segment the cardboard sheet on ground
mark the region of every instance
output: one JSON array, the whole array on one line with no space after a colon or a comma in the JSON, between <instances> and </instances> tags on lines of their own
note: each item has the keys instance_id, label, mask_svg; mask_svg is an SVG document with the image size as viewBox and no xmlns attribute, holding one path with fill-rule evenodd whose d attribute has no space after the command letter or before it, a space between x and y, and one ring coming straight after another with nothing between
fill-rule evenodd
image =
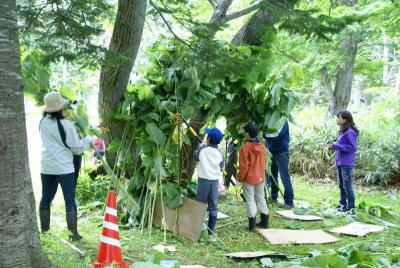
<instances>
[{"instance_id":1,"label":"cardboard sheet on ground","mask_svg":"<svg viewBox=\"0 0 400 268\"><path fill-rule=\"evenodd\" d=\"M321 230L298 230L276 229L261 229L257 230L273 245L290 244L319 244L330 243L338 241L339 239Z\"/></svg>"},{"instance_id":2,"label":"cardboard sheet on ground","mask_svg":"<svg viewBox=\"0 0 400 268\"><path fill-rule=\"evenodd\" d=\"M286 218L290 219L306 221L312 221L323 220L323 218L318 216L310 215L299 215L295 214L292 210L286 210L282 211L277 211L278 214Z\"/></svg>"},{"instance_id":3,"label":"cardboard sheet on ground","mask_svg":"<svg viewBox=\"0 0 400 268\"><path fill-rule=\"evenodd\" d=\"M331 230L330 231L334 233L338 233L350 235L355 236L364 236L370 233L375 232L380 232L384 230L386 228L383 226L381 226L359 222L353 222L344 226L338 227Z\"/></svg>"},{"instance_id":4,"label":"cardboard sheet on ground","mask_svg":"<svg viewBox=\"0 0 400 268\"><path fill-rule=\"evenodd\" d=\"M225 219L231 217L226 214L219 212L218 211L217 218L219 220ZM206 220L208 220L208 214L206 217Z\"/></svg>"},{"instance_id":5,"label":"cardboard sheet on ground","mask_svg":"<svg viewBox=\"0 0 400 268\"><path fill-rule=\"evenodd\" d=\"M167 226L167 230L174 232L183 236L188 239L195 241L199 238L204 217L207 209L207 205L196 201L191 199L185 198L182 206L177 209L175 209L164 207L165 219ZM154 213L153 221L155 225L161 225L162 219L162 211L160 202L156 202ZM177 211L177 218L175 225L176 213Z\"/></svg>"},{"instance_id":6,"label":"cardboard sheet on ground","mask_svg":"<svg viewBox=\"0 0 400 268\"><path fill-rule=\"evenodd\" d=\"M232 253L224 254L223 255L230 258L241 259L250 259L266 257L275 258L285 259L287 257L286 255L268 251L256 251L252 252L236 252Z\"/></svg>"}]
</instances>

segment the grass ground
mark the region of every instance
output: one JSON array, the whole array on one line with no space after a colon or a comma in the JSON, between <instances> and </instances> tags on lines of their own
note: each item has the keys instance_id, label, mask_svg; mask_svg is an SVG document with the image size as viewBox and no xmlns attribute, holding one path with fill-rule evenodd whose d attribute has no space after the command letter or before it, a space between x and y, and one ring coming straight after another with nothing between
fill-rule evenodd
<instances>
[{"instance_id":1,"label":"grass ground","mask_svg":"<svg viewBox=\"0 0 400 268\"><path fill-rule=\"evenodd\" d=\"M238 201L233 193L229 193L228 197L220 203L220 211L230 216L230 218L217 222L217 233L220 241L216 243L206 243L192 242L168 232L167 237L167 244L176 246L176 252L166 254L165 259L177 259L184 264L200 264L207 267L261 267L259 261L239 262L225 258L222 254L239 251L255 251L264 250L282 253L292 256L305 256L314 251L327 252L332 249L336 249L360 242L368 246L374 244L374 254L383 256L392 250L396 251L400 245L400 229L390 228L380 233L371 234L364 238L360 238L341 235L335 235L341 240L333 244L317 245L295 245L273 246L256 232L250 233L244 229L246 219L245 209L240 200ZM81 257L63 244L57 237L68 238L65 225L63 206L58 203L53 210L51 231L50 235L42 235L43 245L55 267L87 267L95 260L102 226L102 211L95 211L79 218L80 233L85 237L82 242L73 243L86 253L86 257ZM163 241L164 232L156 228L152 232L129 229L120 231L121 240L124 259L132 262L149 260L156 252L151 248ZM321 213L325 208L334 206L338 199L338 191L334 185L314 185L302 179L295 179L295 190L297 206L308 206ZM325 216L326 221L318 222L298 222L294 223L277 215L273 208L271 217L270 228L285 228L320 229L326 230L342 225L351 221L350 217L340 216ZM400 214L399 191L394 189L388 191L376 190L358 187L356 195L357 201L365 200L369 203L390 206L393 211ZM359 210L356 213L364 218L366 214Z\"/></svg>"}]
</instances>

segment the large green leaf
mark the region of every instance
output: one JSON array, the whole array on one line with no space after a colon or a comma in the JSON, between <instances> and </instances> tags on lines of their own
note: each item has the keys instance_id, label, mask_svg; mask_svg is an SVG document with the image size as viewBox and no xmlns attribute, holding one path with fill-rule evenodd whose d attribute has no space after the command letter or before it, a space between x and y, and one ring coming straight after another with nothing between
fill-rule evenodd
<instances>
[{"instance_id":1,"label":"large green leaf","mask_svg":"<svg viewBox=\"0 0 400 268\"><path fill-rule=\"evenodd\" d=\"M145 128L147 133L149 134L151 140L159 145L164 145L166 141L166 138L162 131L154 124L152 123L147 123Z\"/></svg>"},{"instance_id":2,"label":"large green leaf","mask_svg":"<svg viewBox=\"0 0 400 268\"><path fill-rule=\"evenodd\" d=\"M268 129L276 129L275 127L278 122L278 121L281 117L281 112L279 110L275 110L272 114L271 118L269 120L268 125Z\"/></svg>"},{"instance_id":3,"label":"large green leaf","mask_svg":"<svg viewBox=\"0 0 400 268\"><path fill-rule=\"evenodd\" d=\"M162 156L158 156L155 161L154 166L152 170L152 174L156 177L160 177L165 178L167 175L167 173L163 165L163 160Z\"/></svg>"},{"instance_id":4,"label":"large green leaf","mask_svg":"<svg viewBox=\"0 0 400 268\"><path fill-rule=\"evenodd\" d=\"M304 267L310 267L329 268L347 268L348 266L344 260L337 255L323 255L311 258L310 258L300 264Z\"/></svg>"}]
</instances>

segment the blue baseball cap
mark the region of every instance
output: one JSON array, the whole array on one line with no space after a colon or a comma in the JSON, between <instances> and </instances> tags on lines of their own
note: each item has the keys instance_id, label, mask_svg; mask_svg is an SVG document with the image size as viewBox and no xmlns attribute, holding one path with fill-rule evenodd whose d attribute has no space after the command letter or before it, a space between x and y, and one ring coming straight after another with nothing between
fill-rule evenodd
<instances>
[{"instance_id":1,"label":"blue baseball cap","mask_svg":"<svg viewBox=\"0 0 400 268\"><path fill-rule=\"evenodd\" d=\"M221 131L217 128L207 128L206 127L205 132L209 137L210 141L210 143L215 145L219 144L222 140L223 139L223 135Z\"/></svg>"}]
</instances>

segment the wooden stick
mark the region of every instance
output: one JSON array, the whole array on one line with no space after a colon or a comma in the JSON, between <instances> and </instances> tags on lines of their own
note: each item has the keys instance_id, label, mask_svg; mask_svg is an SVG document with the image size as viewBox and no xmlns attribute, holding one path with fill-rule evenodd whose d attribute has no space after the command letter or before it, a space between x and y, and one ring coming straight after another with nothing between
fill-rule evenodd
<instances>
[{"instance_id":1,"label":"wooden stick","mask_svg":"<svg viewBox=\"0 0 400 268\"><path fill-rule=\"evenodd\" d=\"M77 252L80 256L84 257L85 255L85 253L81 250L67 241L65 239L61 238L58 237L64 244L70 247L73 251Z\"/></svg>"}]
</instances>

